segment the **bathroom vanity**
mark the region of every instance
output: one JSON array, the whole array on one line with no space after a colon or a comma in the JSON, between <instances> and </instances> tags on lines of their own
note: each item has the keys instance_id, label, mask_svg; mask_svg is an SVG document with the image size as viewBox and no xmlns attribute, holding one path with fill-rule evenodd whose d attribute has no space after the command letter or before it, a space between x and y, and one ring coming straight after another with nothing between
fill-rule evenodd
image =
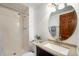
<instances>
[{"instance_id":1,"label":"bathroom vanity","mask_svg":"<svg viewBox=\"0 0 79 59\"><path fill-rule=\"evenodd\" d=\"M54 55L50 53L47 51L46 51L43 49L37 46L36 47L36 51L37 51L36 55L39 56L54 56Z\"/></svg>"},{"instance_id":2,"label":"bathroom vanity","mask_svg":"<svg viewBox=\"0 0 79 59\"><path fill-rule=\"evenodd\" d=\"M77 55L76 51L76 47L78 46L70 44L69 44L61 42L57 42L53 40L48 40L46 41L41 41L37 42L39 41L34 41L33 43L36 47L36 55L39 56L76 56Z\"/></svg>"}]
</instances>

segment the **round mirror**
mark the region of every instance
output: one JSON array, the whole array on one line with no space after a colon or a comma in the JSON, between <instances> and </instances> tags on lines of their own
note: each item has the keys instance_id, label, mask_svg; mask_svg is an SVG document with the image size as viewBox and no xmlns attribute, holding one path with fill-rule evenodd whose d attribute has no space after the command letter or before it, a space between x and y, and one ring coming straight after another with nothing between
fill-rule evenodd
<instances>
[{"instance_id":1,"label":"round mirror","mask_svg":"<svg viewBox=\"0 0 79 59\"><path fill-rule=\"evenodd\" d=\"M48 24L49 31L52 37L54 37L56 39L62 40L60 41L66 40L73 35L77 25L77 16L75 11L73 7L71 6L66 5L68 4L65 5L64 3L64 8L60 9L62 8L58 8L58 5L54 5L56 6L56 11L51 13L49 17L49 26Z\"/></svg>"}]
</instances>

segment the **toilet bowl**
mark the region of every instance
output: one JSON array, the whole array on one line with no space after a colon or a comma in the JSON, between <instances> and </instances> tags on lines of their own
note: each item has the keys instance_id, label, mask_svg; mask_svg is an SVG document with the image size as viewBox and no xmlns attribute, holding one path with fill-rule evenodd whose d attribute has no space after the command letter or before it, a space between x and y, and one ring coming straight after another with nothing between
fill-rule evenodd
<instances>
[{"instance_id":1,"label":"toilet bowl","mask_svg":"<svg viewBox=\"0 0 79 59\"><path fill-rule=\"evenodd\" d=\"M27 52L22 55L23 56L35 56L35 53L29 52Z\"/></svg>"}]
</instances>

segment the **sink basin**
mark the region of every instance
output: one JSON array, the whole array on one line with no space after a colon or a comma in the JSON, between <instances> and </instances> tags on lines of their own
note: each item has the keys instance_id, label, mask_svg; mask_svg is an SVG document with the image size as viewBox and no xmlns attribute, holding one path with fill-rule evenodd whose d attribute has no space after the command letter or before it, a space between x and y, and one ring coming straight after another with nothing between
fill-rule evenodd
<instances>
[{"instance_id":1,"label":"sink basin","mask_svg":"<svg viewBox=\"0 0 79 59\"><path fill-rule=\"evenodd\" d=\"M64 55L68 55L69 49L55 44L49 43L44 44L43 46L52 50L59 53Z\"/></svg>"}]
</instances>

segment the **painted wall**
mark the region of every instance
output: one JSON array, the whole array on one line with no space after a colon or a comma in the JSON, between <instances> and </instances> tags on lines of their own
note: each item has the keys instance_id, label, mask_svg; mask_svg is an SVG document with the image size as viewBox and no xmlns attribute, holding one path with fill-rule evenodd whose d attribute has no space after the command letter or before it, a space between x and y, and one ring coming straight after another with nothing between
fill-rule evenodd
<instances>
[{"instance_id":1,"label":"painted wall","mask_svg":"<svg viewBox=\"0 0 79 59\"><path fill-rule=\"evenodd\" d=\"M29 41L35 40L34 39L34 31L35 33L34 28L34 8L30 7L29 8Z\"/></svg>"},{"instance_id":2,"label":"painted wall","mask_svg":"<svg viewBox=\"0 0 79 59\"><path fill-rule=\"evenodd\" d=\"M77 48L77 52L79 56L79 23L78 19L79 21L79 16L77 16L77 20L78 18L77 23L76 33L73 35L77 35L76 36L77 41L76 39L77 42L76 43L78 47ZM75 4L77 3L73 4L69 4L73 6L76 11L77 15L79 15L79 4Z\"/></svg>"}]
</instances>

